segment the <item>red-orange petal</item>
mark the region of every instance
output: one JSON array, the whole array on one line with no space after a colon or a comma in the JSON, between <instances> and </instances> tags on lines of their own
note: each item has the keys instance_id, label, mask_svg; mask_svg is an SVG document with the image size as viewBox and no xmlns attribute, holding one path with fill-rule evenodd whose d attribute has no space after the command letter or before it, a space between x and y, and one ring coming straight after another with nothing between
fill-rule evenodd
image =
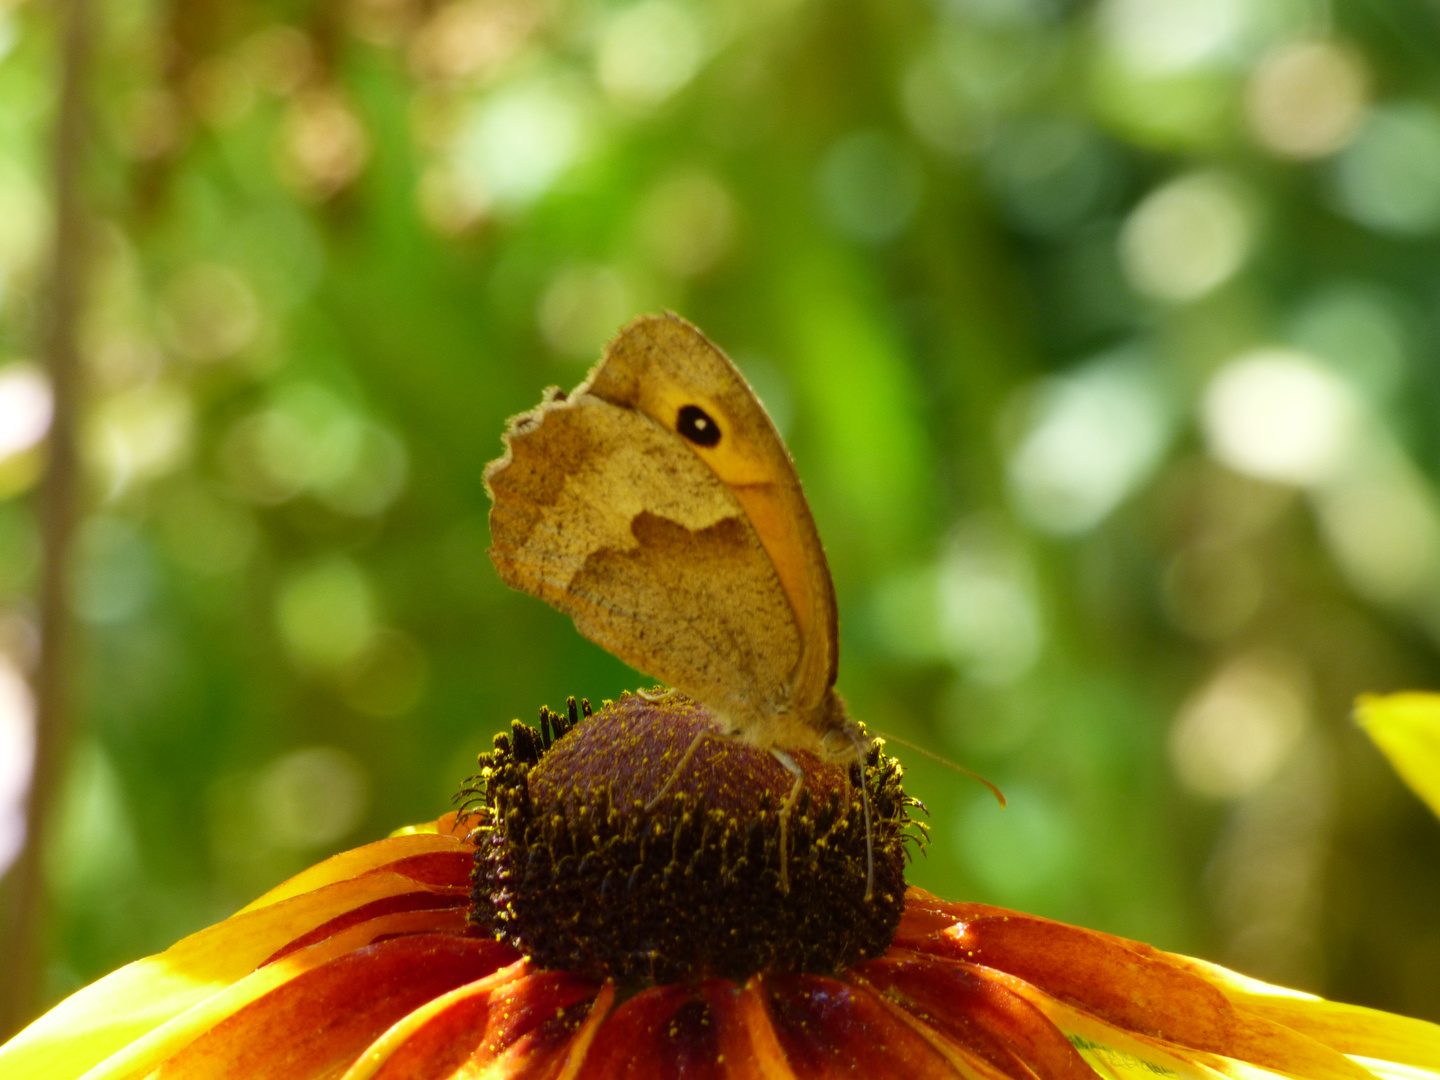
<instances>
[{"instance_id":1,"label":"red-orange petal","mask_svg":"<svg viewBox=\"0 0 1440 1080\"><path fill-rule=\"evenodd\" d=\"M818 975L782 975L763 978L762 991L777 1041L795 1074L808 1080L862 1077L874 1080L950 1080L963 1075L917 1031L897 1017L870 990Z\"/></svg>"},{"instance_id":2,"label":"red-orange petal","mask_svg":"<svg viewBox=\"0 0 1440 1080\"><path fill-rule=\"evenodd\" d=\"M579 1074L588 1080L765 1080L775 1076L774 1069L766 1070L752 1038L744 1004L748 991L727 980L711 979L698 986L664 985L645 990L616 1009L599 1028Z\"/></svg>"},{"instance_id":3,"label":"red-orange petal","mask_svg":"<svg viewBox=\"0 0 1440 1080\"><path fill-rule=\"evenodd\" d=\"M1367 1071L1330 1047L1259 1015L1240 1011L1215 985L1159 950L1104 933L981 904L947 903L923 893L914 897L917 917L896 944L930 954L1007 973L1054 998L1080 1008L1116 1026L1170 1044L1245 1061L1282 1072L1299 1073L1316 1080L1366 1080ZM941 914L956 919L953 927L937 933L930 929Z\"/></svg>"},{"instance_id":4,"label":"red-orange petal","mask_svg":"<svg viewBox=\"0 0 1440 1080\"><path fill-rule=\"evenodd\" d=\"M463 984L483 977L516 959L513 951L492 941L452 935L425 934L400 937L353 951L300 975L241 1008L166 1061L157 1072L157 1080L233 1080L315 1080L338 1073L396 1020L428 1001Z\"/></svg>"},{"instance_id":5,"label":"red-orange petal","mask_svg":"<svg viewBox=\"0 0 1440 1080\"><path fill-rule=\"evenodd\" d=\"M481 1075L498 1080L508 1077L542 1080L557 1073L563 1066L577 1034L592 1010L601 989L592 982L566 972L536 971L503 981L478 993L455 992L452 1000L414 1029L371 1075L372 1080L446 1080L453 1077Z\"/></svg>"},{"instance_id":6,"label":"red-orange petal","mask_svg":"<svg viewBox=\"0 0 1440 1080\"><path fill-rule=\"evenodd\" d=\"M1063 1000L1081 1006L1115 1024L1154 1037L1199 1048L1217 1050L1234 1034L1234 1011L1223 994L1203 979L1142 954L1122 939L1038 917L980 905L948 904L955 921L951 928L922 942L905 939L904 947L1007 972Z\"/></svg>"},{"instance_id":7,"label":"red-orange petal","mask_svg":"<svg viewBox=\"0 0 1440 1080\"><path fill-rule=\"evenodd\" d=\"M1062 1033L1040 1010L983 969L893 950L886 956L861 965L851 973L944 1038L966 1049L1014 1080L1094 1080L1094 1073Z\"/></svg>"}]
</instances>

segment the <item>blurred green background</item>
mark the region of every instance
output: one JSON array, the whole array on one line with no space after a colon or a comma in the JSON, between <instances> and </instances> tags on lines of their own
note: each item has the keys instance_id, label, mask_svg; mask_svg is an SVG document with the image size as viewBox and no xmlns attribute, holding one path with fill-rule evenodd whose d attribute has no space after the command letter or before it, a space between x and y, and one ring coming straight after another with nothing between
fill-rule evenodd
<instances>
[{"instance_id":1,"label":"blurred green background","mask_svg":"<svg viewBox=\"0 0 1440 1080\"><path fill-rule=\"evenodd\" d=\"M842 609L842 688L857 717L986 773L1011 797L1003 814L981 788L902 750L934 835L911 880L949 897L988 900L1124 934L1336 997L1440 1020L1440 830L1350 721L1354 694L1440 682L1440 5L1424 0L351 0L101 0L93 8L96 50L85 183L95 241L83 329L85 516L74 555L80 724L48 870L57 919L48 946L51 999L214 920L320 857L438 814L494 731L572 693L598 701L646 681L579 637L565 617L500 585L489 563L483 471L508 416L581 379L603 341L633 314L671 308L694 320L738 361L786 434L827 544ZM0 869L12 862L23 833L40 549L35 510L49 400L41 357L57 59L52 14L41 4L4 0L0 43Z\"/></svg>"}]
</instances>

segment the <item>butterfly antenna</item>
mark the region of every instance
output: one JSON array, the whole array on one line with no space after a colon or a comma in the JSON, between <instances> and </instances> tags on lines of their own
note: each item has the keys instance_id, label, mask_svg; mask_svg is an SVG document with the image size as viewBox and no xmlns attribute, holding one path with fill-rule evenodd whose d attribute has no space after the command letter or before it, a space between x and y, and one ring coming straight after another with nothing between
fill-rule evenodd
<instances>
[{"instance_id":1,"label":"butterfly antenna","mask_svg":"<svg viewBox=\"0 0 1440 1080\"><path fill-rule=\"evenodd\" d=\"M888 742L894 742L972 779L984 785L996 798L1001 808L1007 807L1006 797L998 786L983 776L971 770L956 764L914 743L887 733L878 733Z\"/></svg>"}]
</instances>

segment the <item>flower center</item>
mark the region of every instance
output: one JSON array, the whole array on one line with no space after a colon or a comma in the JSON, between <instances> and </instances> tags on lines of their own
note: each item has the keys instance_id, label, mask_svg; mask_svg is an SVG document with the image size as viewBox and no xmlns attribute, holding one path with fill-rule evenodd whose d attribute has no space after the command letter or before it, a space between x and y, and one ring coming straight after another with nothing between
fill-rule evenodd
<instances>
[{"instance_id":1,"label":"flower center","mask_svg":"<svg viewBox=\"0 0 1440 1080\"><path fill-rule=\"evenodd\" d=\"M706 708L677 693L658 698L629 694L593 715L570 699L568 718L542 708L539 729L516 722L480 760L482 770L460 794L480 831L469 919L546 966L634 984L719 976L739 981L763 971L830 973L886 951L903 911L905 839L915 839L899 763L872 746L862 770L871 805L870 845L874 856L874 892L867 901L867 837L860 787L862 768L827 764L809 752L791 752L805 779L793 806L784 807L795 780L771 755L718 734ZM694 754L677 770L693 742Z\"/></svg>"}]
</instances>

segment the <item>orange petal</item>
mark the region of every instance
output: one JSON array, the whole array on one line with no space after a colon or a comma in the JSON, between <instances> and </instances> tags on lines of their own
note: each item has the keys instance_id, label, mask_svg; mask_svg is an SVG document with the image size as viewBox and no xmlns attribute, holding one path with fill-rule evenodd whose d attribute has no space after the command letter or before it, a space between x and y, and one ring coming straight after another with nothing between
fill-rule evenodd
<instances>
[{"instance_id":1,"label":"orange petal","mask_svg":"<svg viewBox=\"0 0 1440 1080\"><path fill-rule=\"evenodd\" d=\"M1062 1033L1033 1004L1013 992L1005 983L976 968L893 950L887 956L859 965L854 974L949 1041L969 1050L1001 1073L1018 1080L1094 1080L1093 1073Z\"/></svg>"},{"instance_id":2,"label":"orange petal","mask_svg":"<svg viewBox=\"0 0 1440 1080\"><path fill-rule=\"evenodd\" d=\"M359 1056L376 1037L405 1014L460 985L479 979L514 961L514 952L490 940L431 934L399 937L349 952L296 977L250 1003L212 1027L161 1066L155 1080L224 1080L241 1076L249 1080L313 1080L334 1075Z\"/></svg>"},{"instance_id":3,"label":"orange petal","mask_svg":"<svg viewBox=\"0 0 1440 1080\"><path fill-rule=\"evenodd\" d=\"M347 912L377 900L416 891L414 878L377 870L239 914L189 936L162 953L127 965L62 1002L0 1049L0 1075L77 1076L247 976L288 943ZM432 923L444 913L422 914L421 923ZM344 940L363 945L367 941L356 932ZM419 928L412 914L407 929ZM349 947L337 939L337 947Z\"/></svg>"},{"instance_id":4,"label":"orange petal","mask_svg":"<svg viewBox=\"0 0 1440 1080\"><path fill-rule=\"evenodd\" d=\"M330 938L349 928L376 920L382 916L406 912L447 912L459 917L430 921L425 925L450 930L459 934L467 926L466 897L454 897L427 891L419 891L399 894L365 904L344 913L287 943L263 962L262 967L300 950Z\"/></svg>"},{"instance_id":5,"label":"orange petal","mask_svg":"<svg viewBox=\"0 0 1440 1080\"><path fill-rule=\"evenodd\" d=\"M795 1074L808 1080L815 1078L863 1077L880 1080L952 1080L961 1075L939 1050L895 1015L871 991L819 975L781 975L765 977L760 984L777 1042Z\"/></svg>"},{"instance_id":6,"label":"orange petal","mask_svg":"<svg viewBox=\"0 0 1440 1080\"><path fill-rule=\"evenodd\" d=\"M1204 980L1140 952L1121 939L1041 918L977 905L953 905L961 909L956 925L925 943L924 951L1010 973L1058 998L1077 1004L1124 1028L1187 1045L1216 1050L1233 1036L1234 1010L1221 992Z\"/></svg>"},{"instance_id":7,"label":"orange petal","mask_svg":"<svg viewBox=\"0 0 1440 1080\"><path fill-rule=\"evenodd\" d=\"M747 1015L746 1001L754 999L729 980L710 979L697 986L665 985L645 990L616 1009L600 1027L578 1074L588 1080L778 1080L775 1072L761 1071L766 1058L757 1053L751 1035L753 1014Z\"/></svg>"},{"instance_id":8,"label":"orange petal","mask_svg":"<svg viewBox=\"0 0 1440 1080\"><path fill-rule=\"evenodd\" d=\"M523 961L476 983L464 986L434 1001L403 1020L376 1042L346 1075L344 1080L442 1080L483 1075L489 1080L511 1077L551 1077L562 1067L588 1017L594 1013L602 990L593 983L565 972L534 971Z\"/></svg>"},{"instance_id":9,"label":"orange petal","mask_svg":"<svg viewBox=\"0 0 1440 1080\"><path fill-rule=\"evenodd\" d=\"M1329 1002L1266 985L1206 963L1110 935L984 905L946 902L912 887L897 944L975 962L1010 973L1123 1028L1186 1047L1310 1077L1359 1080L1369 1074L1343 1055L1352 1054L1432 1069L1440 1068L1440 1027L1421 1021ZM945 918L955 919L953 928L937 932L936 927Z\"/></svg>"},{"instance_id":10,"label":"orange petal","mask_svg":"<svg viewBox=\"0 0 1440 1080\"><path fill-rule=\"evenodd\" d=\"M1366 1080L1368 1072L1333 1049L1263 1017L1238 1011L1217 987L1154 949L1106 934L983 905L943 904L926 904L931 911L943 908L958 916L957 925L920 943L929 953L1006 972L1054 997L1079 1007L1117 1026L1165 1042L1319 1080Z\"/></svg>"}]
</instances>

